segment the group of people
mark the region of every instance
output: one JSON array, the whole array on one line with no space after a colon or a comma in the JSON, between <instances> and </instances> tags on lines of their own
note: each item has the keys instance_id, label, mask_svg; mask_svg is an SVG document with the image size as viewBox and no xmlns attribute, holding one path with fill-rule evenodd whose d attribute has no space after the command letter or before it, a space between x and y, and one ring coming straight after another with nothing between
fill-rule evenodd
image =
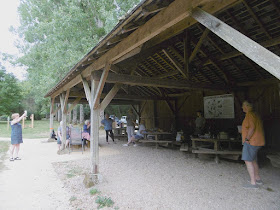
<instances>
[{"instance_id":1,"label":"group of people","mask_svg":"<svg viewBox=\"0 0 280 210\"><path fill-rule=\"evenodd\" d=\"M243 147L242 152L242 159L245 162L250 178L249 182L243 186L244 188L255 189L259 187L257 186L263 184L259 174L259 169L257 161L257 154L260 148L265 145L265 141L263 128L261 119L253 110L252 104L245 100L242 105L243 112L246 114L244 119L242 123L242 131L241 129ZM26 110L21 116L17 113L12 114L11 129L11 138L10 157L10 161L21 160L19 154L20 144L23 143L22 136L22 128L20 122L23 118L27 116ZM132 143L136 147L135 141L139 139L143 138L143 135L146 130L143 119L141 123L140 123L138 132L134 135L136 120L132 110L129 110L127 118L127 132L128 140L127 144L123 144L123 146L128 146ZM104 119L101 122L104 126L106 133L106 141L108 144L108 136L111 137L113 142L115 142L114 137L112 130L112 126L113 120L109 118L109 114L106 114ZM201 133L205 125L205 120L202 115L202 111L197 111L197 118L195 122L196 126L195 131L197 134ZM90 127L91 125L89 120L86 120L83 129L83 138L89 140L90 138ZM62 123L61 121L58 130L58 136L57 141L59 151L62 137ZM69 144L70 136L70 129L67 125L66 130L66 145Z\"/></svg>"},{"instance_id":2,"label":"group of people","mask_svg":"<svg viewBox=\"0 0 280 210\"><path fill-rule=\"evenodd\" d=\"M101 122L102 125L104 125L104 128L106 132L106 141L109 145L108 138L109 135L114 143L114 135L112 131L112 127L113 121L114 120L110 119L108 114L106 114L104 119ZM86 142L87 140L90 141L90 135L91 125L90 120L85 120L85 122L83 126L82 137L84 145L86 146ZM58 151L60 151L62 142L61 140L62 138L62 128L63 122L61 121L57 131L57 137ZM70 130L69 126L66 126L66 140L65 147L67 147L69 145L70 141Z\"/></svg>"}]
</instances>

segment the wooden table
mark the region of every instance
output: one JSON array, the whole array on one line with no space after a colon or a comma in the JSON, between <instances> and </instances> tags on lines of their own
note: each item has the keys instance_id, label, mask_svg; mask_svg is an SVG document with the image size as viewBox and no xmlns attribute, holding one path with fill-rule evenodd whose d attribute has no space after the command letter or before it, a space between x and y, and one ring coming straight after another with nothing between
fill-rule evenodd
<instances>
[{"instance_id":1,"label":"wooden table","mask_svg":"<svg viewBox=\"0 0 280 210\"><path fill-rule=\"evenodd\" d=\"M126 129L126 127L121 127L123 128L114 128L113 130L114 136L114 138L119 139L123 138L127 138Z\"/></svg>"},{"instance_id":2,"label":"wooden table","mask_svg":"<svg viewBox=\"0 0 280 210\"><path fill-rule=\"evenodd\" d=\"M160 139L158 138L162 135L172 135L172 133L166 132L147 132L145 133L144 134L144 139L139 140L139 142L146 143L156 143L156 148L158 148L158 144L161 143L173 143L175 139L173 141L172 138L168 139ZM147 138L148 136L149 135L155 136L155 140L150 140Z\"/></svg>"},{"instance_id":3,"label":"wooden table","mask_svg":"<svg viewBox=\"0 0 280 210\"><path fill-rule=\"evenodd\" d=\"M240 143L241 145L241 140L220 139L211 139L195 138L191 138L192 142L192 153L195 153L197 158L197 154L215 154L215 162L218 163L219 163L219 155L238 155L242 154L242 151L231 150L231 144L234 143ZM211 149L200 147L197 146L196 142L206 142L213 143L215 148ZM220 147L220 143L223 142L227 142L229 145L229 150L221 150Z\"/></svg>"}]
</instances>

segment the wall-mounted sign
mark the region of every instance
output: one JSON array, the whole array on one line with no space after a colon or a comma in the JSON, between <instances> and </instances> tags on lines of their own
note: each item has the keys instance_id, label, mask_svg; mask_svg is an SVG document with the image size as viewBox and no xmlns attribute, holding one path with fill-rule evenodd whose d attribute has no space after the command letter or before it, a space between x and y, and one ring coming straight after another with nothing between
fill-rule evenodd
<instances>
[{"instance_id":1,"label":"wall-mounted sign","mask_svg":"<svg viewBox=\"0 0 280 210\"><path fill-rule=\"evenodd\" d=\"M226 95L222 95L210 96L204 97L204 117L207 119L229 119L234 118L234 96L231 94L224 94Z\"/></svg>"}]
</instances>

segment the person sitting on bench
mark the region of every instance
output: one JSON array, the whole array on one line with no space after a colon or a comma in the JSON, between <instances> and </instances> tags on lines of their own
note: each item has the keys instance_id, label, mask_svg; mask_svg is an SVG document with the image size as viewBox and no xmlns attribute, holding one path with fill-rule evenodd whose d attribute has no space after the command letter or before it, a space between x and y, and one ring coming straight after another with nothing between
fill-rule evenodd
<instances>
[{"instance_id":1,"label":"person sitting on bench","mask_svg":"<svg viewBox=\"0 0 280 210\"><path fill-rule=\"evenodd\" d=\"M123 144L123 146L129 146L130 143L133 143L133 146L137 146L138 145L134 142L137 140L144 138L144 135L143 135L146 131L145 124L144 126L145 122L142 118L141 123L139 126L139 129L136 135L132 135L132 136L129 140L127 144Z\"/></svg>"}]
</instances>

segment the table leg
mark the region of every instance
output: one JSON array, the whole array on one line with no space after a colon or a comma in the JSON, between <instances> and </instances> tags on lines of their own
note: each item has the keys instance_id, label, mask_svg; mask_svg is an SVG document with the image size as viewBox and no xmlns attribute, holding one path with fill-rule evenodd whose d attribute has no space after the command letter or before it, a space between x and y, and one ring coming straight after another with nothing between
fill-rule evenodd
<instances>
[{"instance_id":1,"label":"table leg","mask_svg":"<svg viewBox=\"0 0 280 210\"><path fill-rule=\"evenodd\" d=\"M220 162L219 155L217 153L215 157L215 162L218 163Z\"/></svg>"},{"instance_id":2,"label":"table leg","mask_svg":"<svg viewBox=\"0 0 280 210\"><path fill-rule=\"evenodd\" d=\"M219 147L219 143L220 142L216 141L214 143L214 150L217 151L218 151ZM219 157L219 156L217 153L215 156L215 162L218 163L220 162Z\"/></svg>"},{"instance_id":3,"label":"table leg","mask_svg":"<svg viewBox=\"0 0 280 210\"><path fill-rule=\"evenodd\" d=\"M155 140L158 141L158 135L155 135ZM156 141L156 149L158 149L158 143Z\"/></svg>"},{"instance_id":4,"label":"table leg","mask_svg":"<svg viewBox=\"0 0 280 210\"><path fill-rule=\"evenodd\" d=\"M194 148L195 150L196 146L196 141L192 140L192 150ZM198 158L198 154L196 152L195 154L195 158Z\"/></svg>"},{"instance_id":5,"label":"table leg","mask_svg":"<svg viewBox=\"0 0 280 210\"><path fill-rule=\"evenodd\" d=\"M218 141L215 141L214 144L214 150L217 151L218 151Z\"/></svg>"}]
</instances>

